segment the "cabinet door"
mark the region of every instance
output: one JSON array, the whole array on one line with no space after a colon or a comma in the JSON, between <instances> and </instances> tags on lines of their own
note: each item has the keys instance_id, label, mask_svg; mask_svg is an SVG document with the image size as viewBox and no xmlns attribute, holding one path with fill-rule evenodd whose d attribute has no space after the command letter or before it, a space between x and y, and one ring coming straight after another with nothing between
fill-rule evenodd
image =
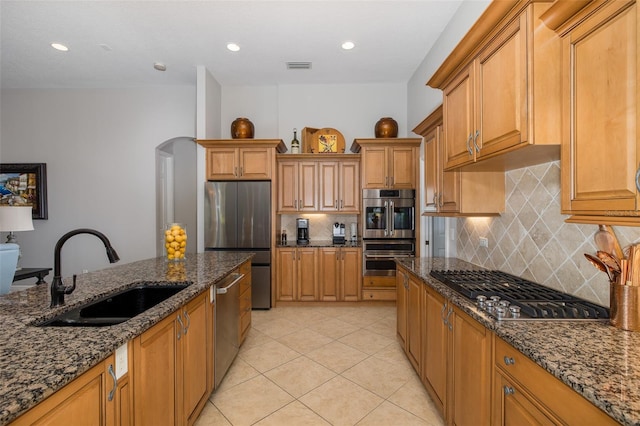
<instances>
[{"instance_id":1,"label":"cabinet door","mask_svg":"<svg viewBox=\"0 0 640 426\"><path fill-rule=\"evenodd\" d=\"M177 386L176 373L176 367L180 360L178 354L176 341L178 333L182 334L182 329L177 325L176 314L172 314L133 340L133 355L134 359L133 374L135 391L134 392L134 424L145 425L162 425L179 424L180 420L177 416L175 403Z\"/></svg>"},{"instance_id":2,"label":"cabinet door","mask_svg":"<svg viewBox=\"0 0 640 426\"><path fill-rule=\"evenodd\" d=\"M278 212L296 212L298 209L298 162L294 161L278 161L278 174L277 181L278 192L277 197L278 203L277 208Z\"/></svg>"},{"instance_id":3,"label":"cabinet door","mask_svg":"<svg viewBox=\"0 0 640 426\"><path fill-rule=\"evenodd\" d=\"M453 424L463 426L468 425L489 424L490 420L491 340L490 332L482 325L455 307L454 311L449 320L453 325L452 335L453 341L452 351L449 358L452 362L451 374L452 392L452 406L450 412Z\"/></svg>"},{"instance_id":4,"label":"cabinet door","mask_svg":"<svg viewBox=\"0 0 640 426\"><path fill-rule=\"evenodd\" d=\"M519 387L510 382L508 378L501 374L500 370L496 369L494 380L494 404L498 405L493 420L493 425L510 426L520 426L555 425L562 423L555 419L532 402L526 393Z\"/></svg>"},{"instance_id":5,"label":"cabinet door","mask_svg":"<svg viewBox=\"0 0 640 426\"><path fill-rule=\"evenodd\" d=\"M430 132L424 137L425 161L425 178L424 182L425 188L425 207L430 210L435 211L438 209L437 197L439 192L439 177L438 160L439 162L437 145L439 140L439 127L438 127Z\"/></svg>"},{"instance_id":6,"label":"cabinet door","mask_svg":"<svg viewBox=\"0 0 640 426\"><path fill-rule=\"evenodd\" d=\"M394 147L392 148L388 148L389 174L389 186L394 188L403 189L416 189L416 182L415 175L417 159L416 152L413 147Z\"/></svg>"},{"instance_id":7,"label":"cabinet door","mask_svg":"<svg viewBox=\"0 0 640 426\"><path fill-rule=\"evenodd\" d=\"M361 186L360 188L360 163L357 161L343 161L339 163L339 203L339 210L344 213L354 213L359 214L360 212Z\"/></svg>"},{"instance_id":8,"label":"cabinet door","mask_svg":"<svg viewBox=\"0 0 640 426\"><path fill-rule=\"evenodd\" d=\"M276 250L276 260L277 264L276 273L276 296L278 301L292 301L297 300L296 284L297 274L297 270L296 248L280 248Z\"/></svg>"},{"instance_id":9,"label":"cabinet door","mask_svg":"<svg viewBox=\"0 0 640 426\"><path fill-rule=\"evenodd\" d=\"M331 247L328 247L319 249L319 272L318 276L320 291L320 301L340 301L339 286L342 279L340 272L339 263L340 249Z\"/></svg>"},{"instance_id":10,"label":"cabinet door","mask_svg":"<svg viewBox=\"0 0 640 426\"><path fill-rule=\"evenodd\" d=\"M444 155L445 161L445 169L475 162L475 150L473 146L473 137L475 133L474 114L474 106L473 77L474 63L471 63L456 76L445 88L443 92L443 112L445 147Z\"/></svg>"},{"instance_id":11,"label":"cabinet door","mask_svg":"<svg viewBox=\"0 0 640 426\"><path fill-rule=\"evenodd\" d=\"M238 159L238 148L229 147L227 148L207 148L207 179L212 180L226 180L235 179L239 176Z\"/></svg>"},{"instance_id":12,"label":"cabinet door","mask_svg":"<svg viewBox=\"0 0 640 426\"><path fill-rule=\"evenodd\" d=\"M181 311L184 328L180 341L183 362L181 366L183 391L178 394L178 398L183 398L183 420L185 424L192 424L196 419L192 416L200 404L205 402L207 395L207 376L206 372L207 360L207 324L208 320L207 311L208 304L207 298L209 293L204 293L188 303Z\"/></svg>"},{"instance_id":13,"label":"cabinet door","mask_svg":"<svg viewBox=\"0 0 640 426\"><path fill-rule=\"evenodd\" d=\"M299 166L298 183L298 211L318 211L318 187L317 162L300 162Z\"/></svg>"},{"instance_id":14,"label":"cabinet door","mask_svg":"<svg viewBox=\"0 0 640 426\"><path fill-rule=\"evenodd\" d=\"M526 31L527 19L527 11L511 22L479 55L476 61L477 77L475 81L476 98L475 141L474 149L479 147L476 157L479 158L517 145L522 141L527 141L527 43Z\"/></svg>"},{"instance_id":15,"label":"cabinet door","mask_svg":"<svg viewBox=\"0 0 640 426\"><path fill-rule=\"evenodd\" d=\"M345 301L356 301L360 300L362 276L362 257L361 250L357 248L341 248L342 278L341 295L341 299Z\"/></svg>"},{"instance_id":16,"label":"cabinet door","mask_svg":"<svg viewBox=\"0 0 640 426\"><path fill-rule=\"evenodd\" d=\"M362 188L370 188L374 189L379 188L384 188L388 186L388 172L386 148L377 146L373 147L366 147L362 149L362 154L361 158L362 164Z\"/></svg>"},{"instance_id":17,"label":"cabinet door","mask_svg":"<svg viewBox=\"0 0 640 426\"><path fill-rule=\"evenodd\" d=\"M113 401L108 401L107 393L113 388L114 383L107 371L107 364L114 365L114 357L110 355L108 359L94 367L15 420L11 425L54 425L65 426L74 424L83 425L104 425L113 423L113 415L107 415L107 410L113 410Z\"/></svg>"},{"instance_id":18,"label":"cabinet door","mask_svg":"<svg viewBox=\"0 0 640 426\"><path fill-rule=\"evenodd\" d=\"M423 339L423 355L424 359L423 378L434 403L440 412L444 416L446 405L447 379L448 330L444 322L443 318L446 313L445 299L438 293L424 285L426 318Z\"/></svg>"},{"instance_id":19,"label":"cabinet door","mask_svg":"<svg viewBox=\"0 0 640 426\"><path fill-rule=\"evenodd\" d=\"M319 173L319 211L336 212L339 208L339 168L337 162L327 162L323 161L318 163Z\"/></svg>"},{"instance_id":20,"label":"cabinet door","mask_svg":"<svg viewBox=\"0 0 640 426\"><path fill-rule=\"evenodd\" d=\"M415 370L420 376L422 362L421 353L422 347L421 347L422 327L421 314L422 284L409 274L407 294L407 322L406 353Z\"/></svg>"},{"instance_id":21,"label":"cabinet door","mask_svg":"<svg viewBox=\"0 0 640 426\"><path fill-rule=\"evenodd\" d=\"M397 335L400 340L403 349L406 349L407 327L407 293L408 279L407 272L398 268L396 276L396 298L397 320Z\"/></svg>"},{"instance_id":22,"label":"cabinet door","mask_svg":"<svg viewBox=\"0 0 640 426\"><path fill-rule=\"evenodd\" d=\"M271 156L272 152L272 148L241 148L239 151L239 176L241 179L252 180L266 180L271 179L271 172L272 160Z\"/></svg>"},{"instance_id":23,"label":"cabinet door","mask_svg":"<svg viewBox=\"0 0 640 426\"><path fill-rule=\"evenodd\" d=\"M317 260L318 250L314 248L297 248L297 254L298 258L297 273L298 300L303 301L317 301L319 296L318 292L317 277Z\"/></svg>"},{"instance_id":24,"label":"cabinet door","mask_svg":"<svg viewBox=\"0 0 640 426\"><path fill-rule=\"evenodd\" d=\"M638 74L637 65L637 6L634 2L621 1L608 3L570 32L563 40L563 106L561 171L562 175L562 213L604 214L620 210L622 216L632 214L639 209L635 177L638 165L639 143L637 121Z\"/></svg>"}]
</instances>

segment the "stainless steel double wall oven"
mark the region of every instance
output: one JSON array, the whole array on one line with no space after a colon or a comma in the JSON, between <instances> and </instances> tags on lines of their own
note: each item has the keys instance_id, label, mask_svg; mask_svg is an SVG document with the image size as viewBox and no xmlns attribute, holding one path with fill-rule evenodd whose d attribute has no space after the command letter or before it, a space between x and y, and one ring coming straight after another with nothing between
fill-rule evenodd
<instances>
[{"instance_id":1,"label":"stainless steel double wall oven","mask_svg":"<svg viewBox=\"0 0 640 426\"><path fill-rule=\"evenodd\" d=\"M403 189L364 189L363 194L363 215L362 219L363 233L363 276L394 276L396 268L393 258L398 257L411 257L415 255L415 190Z\"/></svg>"}]
</instances>

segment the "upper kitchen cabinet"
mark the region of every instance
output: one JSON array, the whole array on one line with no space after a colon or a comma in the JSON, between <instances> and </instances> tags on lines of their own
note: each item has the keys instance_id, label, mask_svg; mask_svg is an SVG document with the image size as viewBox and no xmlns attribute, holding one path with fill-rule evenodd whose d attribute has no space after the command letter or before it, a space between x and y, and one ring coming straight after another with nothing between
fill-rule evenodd
<instances>
[{"instance_id":1,"label":"upper kitchen cabinet","mask_svg":"<svg viewBox=\"0 0 640 426\"><path fill-rule=\"evenodd\" d=\"M540 20L540 15L549 7L549 3L527 0L493 2L428 82L429 86L443 90L443 108L444 166L446 171L461 167L470 170L503 171L559 159L560 150L560 102L561 90L560 69L561 47L559 37Z\"/></svg>"},{"instance_id":2,"label":"upper kitchen cabinet","mask_svg":"<svg viewBox=\"0 0 640 426\"><path fill-rule=\"evenodd\" d=\"M206 172L208 180L271 180L274 167L275 152L286 152L286 147L281 139L229 139L227 140L199 140L198 143L206 148Z\"/></svg>"},{"instance_id":3,"label":"upper kitchen cabinet","mask_svg":"<svg viewBox=\"0 0 640 426\"><path fill-rule=\"evenodd\" d=\"M377 138L375 139L355 139L351 148L352 153L361 153L361 180L363 189L380 189L384 188L397 189L416 189L419 178L419 147L421 142L421 138Z\"/></svg>"},{"instance_id":4,"label":"upper kitchen cabinet","mask_svg":"<svg viewBox=\"0 0 640 426\"><path fill-rule=\"evenodd\" d=\"M573 215L567 221L585 223L605 223L623 225L640 225L639 181L640 142L637 125L638 115L637 102L640 85L638 81L638 35L637 31L638 9L635 1L605 1L599 0L577 4L567 1L557 1L541 18L562 37L562 148L561 169L562 213Z\"/></svg>"},{"instance_id":5,"label":"upper kitchen cabinet","mask_svg":"<svg viewBox=\"0 0 640 426\"><path fill-rule=\"evenodd\" d=\"M278 159L277 196L277 212L282 213L305 212L318 212L318 166L316 162L312 161L301 161L294 159Z\"/></svg>"},{"instance_id":6,"label":"upper kitchen cabinet","mask_svg":"<svg viewBox=\"0 0 640 426\"><path fill-rule=\"evenodd\" d=\"M505 209L505 177L503 171L488 171L474 172L456 170L444 171L443 108L439 107L412 131L423 136L425 144L425 211L422 215L453 216L467 216L480 215L484 216L497 215Z\"/></svg>"},{"instance_id":7,"label":"upper kitchen cabinet","mask_svg":"<svg viewBox=\"0 0 640 426\"><path fill-rule=\"evenodd\" d=\"M318 162L320 191L319 210L328 213L334 212L360 214L360 160L346 160L340 161L322 161ZM346 157L354 157L352 154Z\"/></svg>"}]
</instances>

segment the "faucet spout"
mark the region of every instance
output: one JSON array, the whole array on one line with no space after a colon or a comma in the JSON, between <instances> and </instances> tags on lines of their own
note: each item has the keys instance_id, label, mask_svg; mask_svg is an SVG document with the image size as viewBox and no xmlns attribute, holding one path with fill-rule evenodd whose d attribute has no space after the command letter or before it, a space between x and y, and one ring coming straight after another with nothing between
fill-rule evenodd
<instances>
[{"instance_id":1,"label":"faucet spout","mask_svg":"<svg viewBox=\"0 0 640 426\"><path fill-rule=\"evenodd\" d=\"M54 253L54 276L52 281L50 290L51 294L51 307L59 306L64 304L64 294L70 294L75 290L76 284L76 275L73 276L73 284L70 286L65 286L62 279L61 268L61 250L66 241L72 237L79 234L90 234L99 238L104 244L109 262L112 263L119 261L119 257L106 236L100 232L89 228L80 228L69 232L63 235L58 241L55 246Z\"/></svg>"}]
</instances>

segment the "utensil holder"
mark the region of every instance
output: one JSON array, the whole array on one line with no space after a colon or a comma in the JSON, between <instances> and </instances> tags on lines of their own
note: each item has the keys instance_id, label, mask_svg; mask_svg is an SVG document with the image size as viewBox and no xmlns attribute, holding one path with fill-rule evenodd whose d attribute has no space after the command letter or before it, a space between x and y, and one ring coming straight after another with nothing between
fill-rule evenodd
<instances>
[{"instance_id":1,"label":"utensil holder","mask_svg":"<svg viewBox=\"0 0 640 426\"><path fill-rule=\"evenodd\" d=\"M631 331L636 331L640 330L640 286L632 285L622 285L615 282L610 282L610 323L614 326L621 329Z\"/></svg>"}]
</instances>

